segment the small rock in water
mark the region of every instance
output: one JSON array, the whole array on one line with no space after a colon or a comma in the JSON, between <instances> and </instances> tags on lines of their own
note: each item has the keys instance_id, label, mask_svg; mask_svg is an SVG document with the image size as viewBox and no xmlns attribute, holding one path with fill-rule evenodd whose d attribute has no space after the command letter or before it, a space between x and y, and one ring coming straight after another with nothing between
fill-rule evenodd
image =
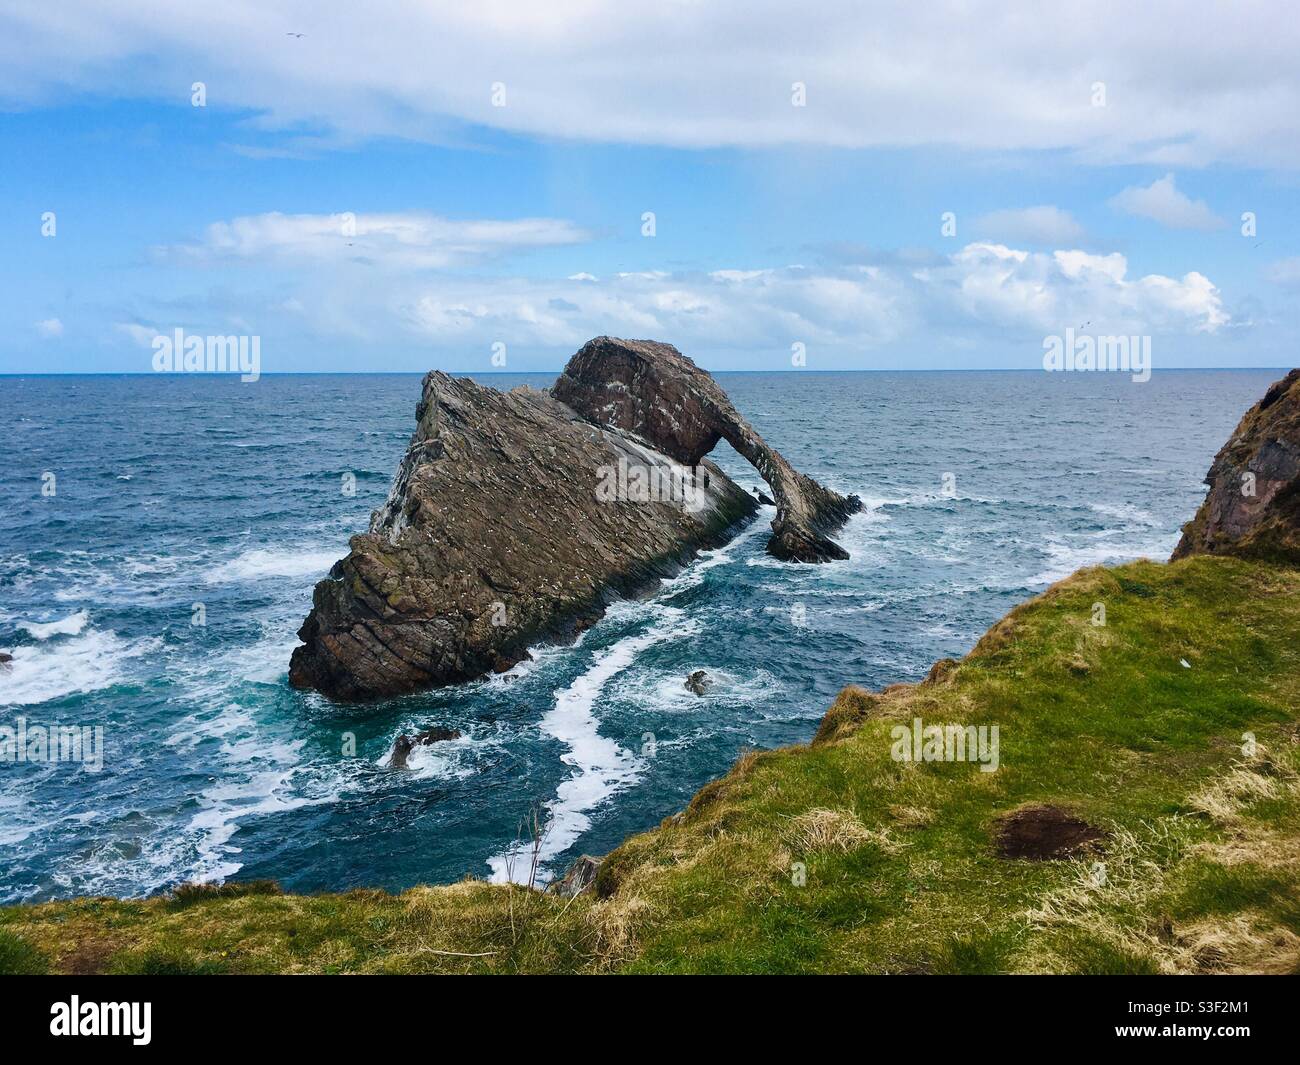
<instances>
[{"instance_id":1,"label":"small rock in water","mask_svg":"<svg viewBox=\"0 0 1300 1065\"><path fill-rule=\"evenodd\" d=\"M439 727L434 727L418 734L415 738L416 742L425 745L458 739L463 735L458 729L451 729Z\"/></svg>"},{"instance_id":2,"label":"small rock in water","mask_svg":"<svg viewBox=\"0 0 1300 1065\"><path fill-rule=\"evenodd\" d=\"M13 657L11 654L0 652L0 665L5 665L13 661Z\"/></svg>"},{"instance_id":3,"label":"small rock in water","mask_svg":"<svg viewBox=\"0 0 1300 1065\"><path fill-rule=\"evenodd\" d=\"M685 682L685 687L691 691L698 695L703 695L713 684L712 678L703 670L696 670L689 675Z\"/></svg>"},{"instance_id":4,"label":"small rock in water","mask_svg":"<svg viewBox=\"0 0 1300 1065\"><path fill-rule=\"evenodd\" d=\"M389 764L393 768L406 768L409 755L414 745L413 741L407 735L400 735L395 742Z\"/></svg>"},{"instance_id":5,"label":"small rock in water","mask_svg":"<svg viewBox=\"0 0 1300 1065\"><path fill-rule=\"evenodd\" d=\"M407 768L409 756L416 745L430 745L437 742L444 742L460 738L462 734L459 730L439 727L434 727L417 734L414 738L401 734L395 742L389 764L393 768Z\"/></svg>"}]
</instances>

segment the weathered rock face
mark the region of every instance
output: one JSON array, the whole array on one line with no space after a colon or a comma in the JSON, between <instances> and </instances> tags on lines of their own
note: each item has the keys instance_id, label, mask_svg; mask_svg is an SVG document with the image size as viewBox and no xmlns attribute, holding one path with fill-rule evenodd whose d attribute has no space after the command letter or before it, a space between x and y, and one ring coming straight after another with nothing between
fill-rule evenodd
<instances>
[{"instance_id":1,"label":"weathered rock face","mask_svg":"<svg viewBox=\"0 0 1300 1065\"><path fill-rule=\"evenodd\" d=\"M547 891L565 898L572 898L580 894L593 885L599 872L602 859L588 855L582 855L571 865L562 878L548 885Z\"/></svg>"},{"instance_id":2,"label":"weathered rock face","mask_svg":"<svg viewBox=\"0 0 1300 1065\"><path fill-rule=\"evenodd\" d=\"M597 619L613 598L637 593L681 569L699 549L723 544L759 505L702 455L723 427L772 473L783 508L784 543L810 557L829 555L819 533L854 505L799 474L746 427L711 378L670 347L600 339L613 382L627 380L627 351L653 348L653 371L638 381L641 389L670 388L666 397L640 392L645 411L657 411L652 440L614 418L584 416L549 392L521 387L506 393L438 372L426 375L414 434L385 505L373 514L369 531L350 540L350 551L317 586L290 665L290 683L344 699L373 698L472 679L521 661L531 643L571 637ZM582 359L580 372L565 375L594 393L602 371L588 344L570 366ZM680 432L675 436L668 415L676 409Z\"/></svg>"},{"instance_id":3,"label":"weathered rock face","mask_svg":"<svg viewBox=\"0 0 1300 1065\"><path fill-rule=\"evenodd\" d=\"M552 390L555 397L588 420L632 433L680 462L693 467L723 438L753 465L773 489L778 509L767 551L787 561L814 562L848 558L847 553L827 537L862 505L857 496L842 497L799 473L742 418L713 378L669 344L602 337L590 341L571 359Z\"/></svg>"},{"instance_id":4,"label":"weathered rock face","mask_svg":"<svg viewBox=\"0 0 1300 1065\"><path fill-rule=\"evenodd\" d=\"M1216 457L1205 480L1211 489L1193 520L1184 527L1182 537L1172 557L1176 559L1195 554L1229 554L1300 564L1300 369L1296 369L1270 387L1262 400L1245 415L1233 434Z\"/></svg>"}]
</instances>

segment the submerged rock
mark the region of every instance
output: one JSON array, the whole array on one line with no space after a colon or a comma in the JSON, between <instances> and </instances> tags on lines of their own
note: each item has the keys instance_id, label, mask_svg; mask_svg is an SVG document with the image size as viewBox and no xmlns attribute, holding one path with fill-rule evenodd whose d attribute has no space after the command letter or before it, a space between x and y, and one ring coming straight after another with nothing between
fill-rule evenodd
<instances>
[{"instance_id":1,"label":"submerged rock","mask_svg":"<svg viewBox=\"0 0 1300 1065\"><path fill-rule=\"evenodd\" d=\"M1228 554L1300 564L1300 369L1295 369L1270 387L1261 401L1248 411L1212 463L1205 481L1211 488L1193 520L1184 527L1182 537L1172 556L1177 559L1196 554Z\"/></svg>"},{"instance_id":2,"label":"submerged rock","mask_svg":"<svg viewBox=\"0 0 1300 1065\"><path fill-rule=\"evenodd\" d=\"M439 727L434 727L417 734L414 738L401 734L394 743L393 751L388 764L393 768L406 768L411 751L418 745L426 745L458 739L463 735L459 730Z\"/></svg>"},{"instance_id":3,"label":"submerged rock","mask_svg":"<svg viewBox=\"0 0 1300 1065\"><path fill-rule=\"evenodd\" d=\"M8 667L9 663L13 662L13 657L10 653L0 652L0 666Z\"/></svg>"},{"instance_id":4,"label":"submerged rock","mask_svg":"<svg viewBox=\"0 0 1300 1065\"><path fill-rule=\"evenodd\" d=\"M713 684L712 678L703 670L695 670L687 678L685 682L685 687L689 690L698 695L703 695Z\"/></svg>"},{"instance_id":5,"label":"submerged rock","mask_svg":"<svg viewBox=\"0 0 1300 1065\"><path fill-rule=\"evenodd\" d=\"M415 739L417 743L424 745L440 742L445 742L461 738L462 734L460 730L438 727L433 727L416 735Z\"/></svg>"},{"instance_id":6,"label":"submerged rock","mask_svg":"<svg viewBox=\"0 0 1300 1065\"><path fill-rule=\"evenodd\" d=\"M754 463L778 496L771 551L779 557L809 561L846 556L826 535L861 503L836 495L796 471L743 421L711 378L668 344L598 338L575 355L552 391L520 387L506 393L437 371L425 376L416 429L385 505L372 515L369 532L352 537L349 552L314 589L313 604L290 663L290 683L344 699L374 698L468 680L507 669L528 656L527 646L545 639L569 639L598 619L613 599L641 592L680 570L701 549L719 546L758 511L756 500L703 457L723 436Z\"/></svg>"}]
</instances>

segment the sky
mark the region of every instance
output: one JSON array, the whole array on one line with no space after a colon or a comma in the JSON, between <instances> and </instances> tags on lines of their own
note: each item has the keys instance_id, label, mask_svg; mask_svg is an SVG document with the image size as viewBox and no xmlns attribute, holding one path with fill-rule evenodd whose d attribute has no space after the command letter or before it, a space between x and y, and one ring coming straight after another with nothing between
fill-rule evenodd
<instances>
[{"instance_id":1,"label":"sky","mask_svg":"<svg viewBox=\"0 0 1300 1065\"><path fill-rule=\"evenodd\" d=\"M110 0L0 1L0 373L150 372L156 335L258 336L263 372L556 371L585 340L600 334L666 340L713 370L1039 368L1046 338L1076 332L1150 337L1154 367L1292 366L1300 317L1300 23L1286 3L1172 4L781 3L680 0L469 4L374 0L356 6L264 0L198 6Z\"/></svg>"}]
</instances>

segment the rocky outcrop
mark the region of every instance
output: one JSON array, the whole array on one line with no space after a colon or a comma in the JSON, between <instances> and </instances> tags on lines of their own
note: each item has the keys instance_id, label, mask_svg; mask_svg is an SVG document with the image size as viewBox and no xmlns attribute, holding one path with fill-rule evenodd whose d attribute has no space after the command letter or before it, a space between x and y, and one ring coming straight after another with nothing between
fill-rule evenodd
<instances>
[{"instance_id":1,"label":"rocky outcrop","mask_svg":"<svg viewBox=\"0 0 1300 1065\"><path fill-rule=\"evenodd\" d=\"M1205 480L1211 488L1193 520L1184 527L1183 535L1172 557L1176 559L1196 554L1227 554L1300 564L1300 368L1271 386L1261 401L1244 416L1231 437L1217 455Z\"/></svg>"},{"instance_id":2,"label":"rocky outcrop","mask_svg":"<svg viewBox=\"0 0 1300 1065\"><path fill-rule=\"evenodd\" d=\"M685 687L694 694L702 696L712 687L712 678L703 670L695 670L686 678Z\"/></svg>"},{"instance_id":3,"label":"rocky outcrop","mask_svg":"<svg viewBox=\"0 0 1300 1065\"><path fill-rule=\"evenodd\" d=\"M588 342L570 361L552 389L555 397L588 420L634 434L679 462L694 467L723 438L758 470L774 492L778 509L767 550L776 557L787 561L814 562L848 558L847 552L830 540L829 535L862 505L857 496L842 497L798 472L742 418L714 379L671 345L662 343L601 337Z\"/></svg>"},{"instance_id":4,"label":"rocky outcrop","mask_svg":"<svg viewBox=\"0 0 1300 1065\"><path fill-rule=\"evenodd\" d=\"M599 339L579 351L553 392L520 387L507 393L438 372L425 376L416 429L385 505L373 514L369 531L350 539L350 552L317 587L290 664L290 683L343 699L366 699L459 682L508 668L527 656L530 643L571 637L594 621L614 598L638 593L679 570L702 548L718 546L758 510L758 502L702 456L724 433L755 461L778 494L780 557L838 557L843 554L823 534L855 505L798 473L744 424L709 376L667 345ZM598 411L588 402L599 392L603 364L615 397L623 384L638 390L636 403Z\"/></svg>"},{"instance_id":5,"label":"rocky outcrop","mask_svg":"<svg viewBox=\"0 0 1300 1065\"><path fill-rule=\"evenodd\" d=\"M566 898L572 898L582 893L595 883L603 859L583 854L571 865L562 878L553 882L546 887L547 892Z\"/></svg>"},{"instance_id":6,"label":"rocky outcrop","mask_svg":"<svg viewBox=\"0 0 1300 1065\"><path fill-rule=\"evenodd\" d=\"M390 768L407 768L410 754L417 745L426 746L441 742L448 742L462 737L459 730L440 727L434 727L417 734L413 737L401 733L395 741L389 763Z\"/></svg>"}]
</instances>

